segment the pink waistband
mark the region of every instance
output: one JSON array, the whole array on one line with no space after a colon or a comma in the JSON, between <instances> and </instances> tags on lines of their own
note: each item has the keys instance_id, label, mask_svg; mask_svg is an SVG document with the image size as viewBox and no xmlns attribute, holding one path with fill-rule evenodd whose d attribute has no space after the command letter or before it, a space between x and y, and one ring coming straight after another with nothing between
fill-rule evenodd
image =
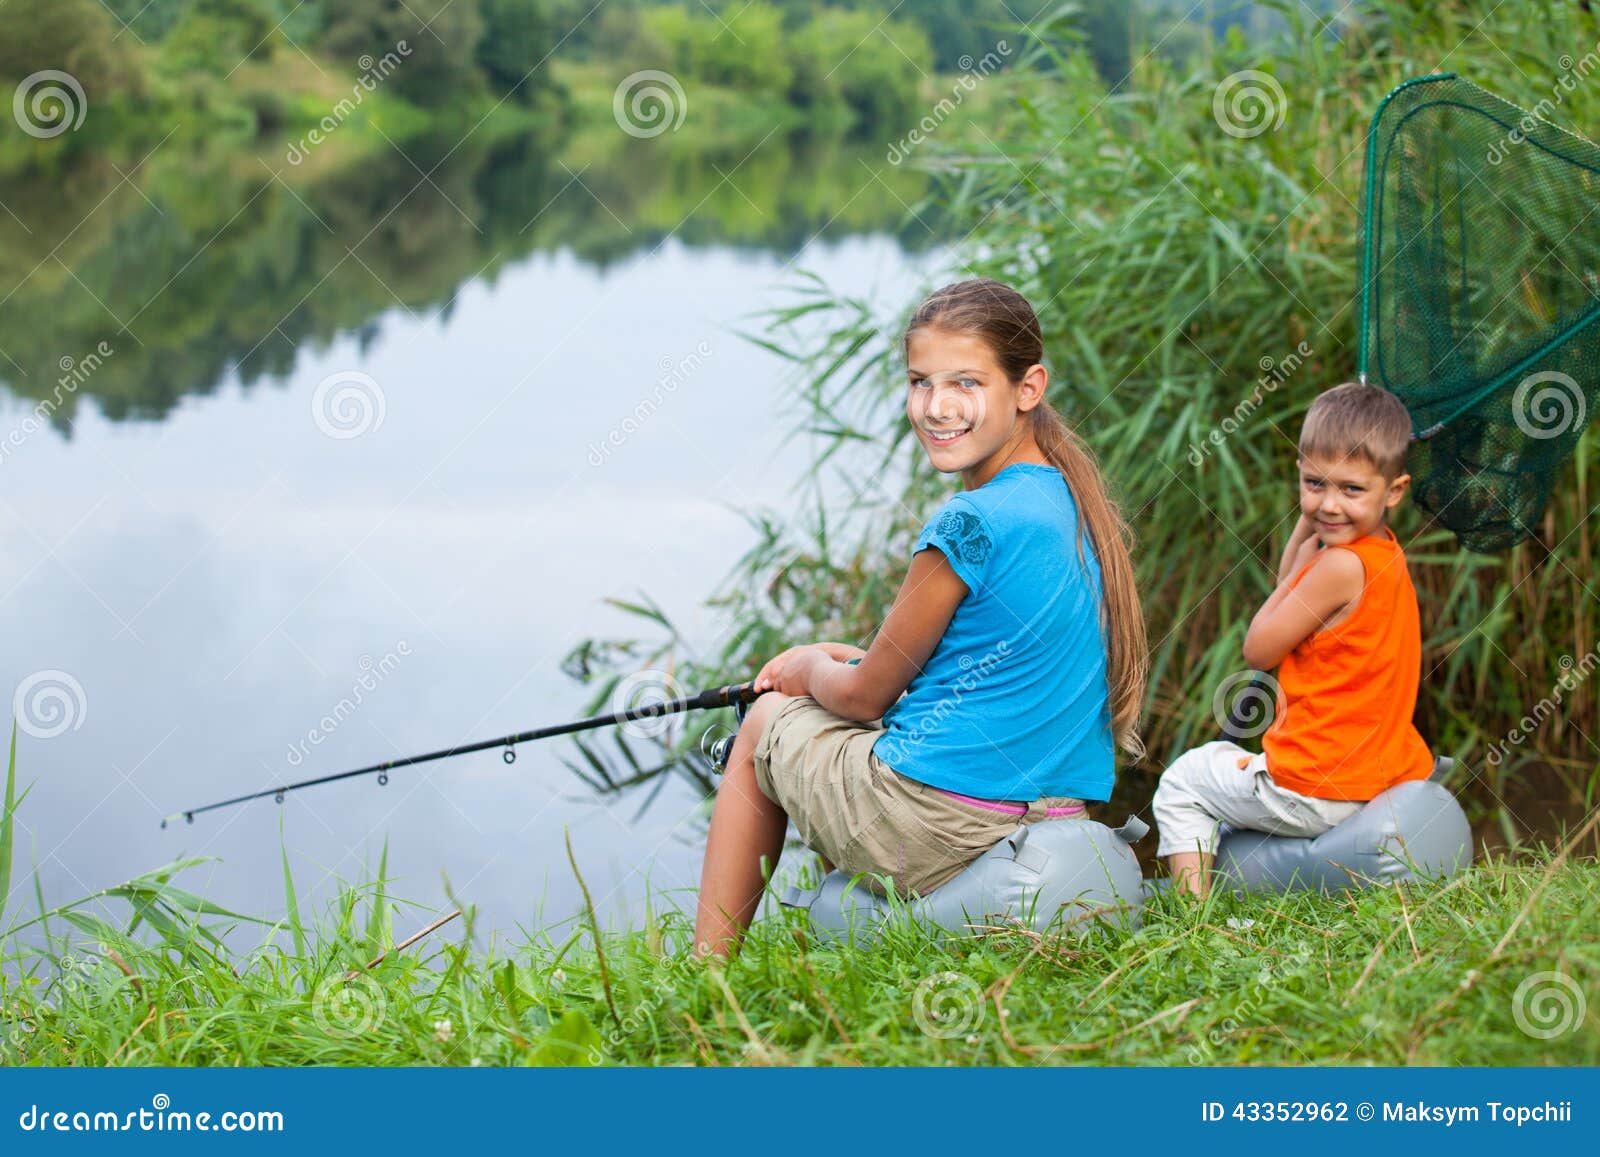
<instances>
[{"instance_id":1,"label":"pink waistband","mask_svg":"<svg viewBox=\"0 0 1600 1157\"><path fill-rule=\"evenodd\" d=\"M1015 815L1025 815L1029 809L1024 804L982 799L936 787L935 790L960 801L989 810L1002 812ZM1058 817L1079 814L1087 810L1082 804L1065 807L1047 807L1045 814L1049 817Z\"/></svg>"}]
</instances>

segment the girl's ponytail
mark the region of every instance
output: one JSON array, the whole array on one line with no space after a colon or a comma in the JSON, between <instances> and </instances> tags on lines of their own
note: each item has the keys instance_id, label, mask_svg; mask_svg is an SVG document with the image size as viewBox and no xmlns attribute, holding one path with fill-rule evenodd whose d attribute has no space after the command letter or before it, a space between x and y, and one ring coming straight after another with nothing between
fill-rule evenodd
<instances>
[{"instance_id":1,"label":"girl's ponytail","mask_svg":"<svg viewBox=\"0 0 1600 1157\"><path fill-rule=\"evenodd\" d=\"M1101 569L1103 592L1101 627L1106 647L1111 727L1117 744L1137 760L1145 753L1138 731L1148 671L1147 636L1132 560L1133 534L1106 489L1099 466L1089 448L1046 400L1030 411L1035 440L1050 462L1063 474L1078 508L1080 559L1083 536L1086 532ZM1022 295L1002 282L980 277L945 286L928 297L912 315L905 338L919 328L932 327L976 335L989 345L1011 381L1019 382L1030 366L1043 361L1042 333L1034 310Z\"/></svg>"},{"instance_id":2,"label":"girl's ponytail","mask_svg":"<svg viewBox=\"0 0 1600 1157\"><path fill-rule=\"evenodd\" d=\"M1030 411L1035 439L1043 453L1065 478L1077 505L1080 535L1079 555L1082 562L1082 534L1086 531L1100 567L1103 588L1102 625L1106 644L1110 718L1116 743L1137 760L1145 752L1138 732L1148 668L1146 627L1139 600L1132 558L1133 534L1107 490L1094 454L1047 400Z\"/></svg>"}]
</instances>

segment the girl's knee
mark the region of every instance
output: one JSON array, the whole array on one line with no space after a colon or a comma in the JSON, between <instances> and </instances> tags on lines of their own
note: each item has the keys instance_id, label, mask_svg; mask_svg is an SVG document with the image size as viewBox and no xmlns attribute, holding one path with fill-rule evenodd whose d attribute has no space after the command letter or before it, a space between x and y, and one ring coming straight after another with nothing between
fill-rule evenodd
<instances>
[{"instance_id":1,"label":"girl's knee","mask_svg":"<svg viewBox=\"0 0 1600 1157\"><path fill-rule=\"evenodd\" d=\"M741 725L741 731L749 729L752 742L757 738L770 720L783 706L796 697L775 692L767 692L756 699L749 708Z\"/></svg>"}]
</instances>

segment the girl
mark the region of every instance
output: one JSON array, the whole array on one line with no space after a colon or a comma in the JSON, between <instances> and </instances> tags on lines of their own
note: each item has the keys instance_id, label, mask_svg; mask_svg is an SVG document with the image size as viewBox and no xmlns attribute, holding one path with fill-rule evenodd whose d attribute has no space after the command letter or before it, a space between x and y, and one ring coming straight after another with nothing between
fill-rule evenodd
<instances>
[{"instance_id":1,"label":"girl","mask_svg":"<svg viewBox=\"0 0 1600 1157\"><path fill-rule=\"evenodd\" d=\"M711 818L697 913L695 956L731 954L756 913L767 873L777 864L790 818L804 843L846 872L887 875L899 893L929 893L1022 823L1083 813L1085 800L1108 800L1114 777L1113 740L1134 755L1146 672L1145 628L1134 585L1129 533L1089 452L1047 401L1040 323L1025 297L996 280L973 279L943 287L918 306L903 337L908 370L907 417L936 471L961 474L965 486L937 511L916 540L907 577L869 650L828 642L790 648L765 664L754 682L759 693L736 737ZM883 886L869 874L862 884L879 892Z\"/></svg>"}]
</instances>

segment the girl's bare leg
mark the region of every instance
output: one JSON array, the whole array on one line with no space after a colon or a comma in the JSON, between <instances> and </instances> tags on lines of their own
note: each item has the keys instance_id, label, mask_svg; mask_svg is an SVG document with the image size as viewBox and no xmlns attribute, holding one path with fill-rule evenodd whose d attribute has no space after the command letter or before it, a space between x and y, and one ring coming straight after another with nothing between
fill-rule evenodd
<instances>
[{"instance_id":1,"label":"girl's bare leg","mask_svg":"<svg viewBox=\"0 0 1600 1157\"><path fill-rule=\"evenodd\" d=\"M755 915L764 887L763 860L769 873L776 867L782 848L788 818L782 809L762 793L755 781L753 750L771 715L791 697L768 692L751 706L734 742L712 814L703 866L696 921L694 957L732 955Z\"/></svg>"}]
</instances>

